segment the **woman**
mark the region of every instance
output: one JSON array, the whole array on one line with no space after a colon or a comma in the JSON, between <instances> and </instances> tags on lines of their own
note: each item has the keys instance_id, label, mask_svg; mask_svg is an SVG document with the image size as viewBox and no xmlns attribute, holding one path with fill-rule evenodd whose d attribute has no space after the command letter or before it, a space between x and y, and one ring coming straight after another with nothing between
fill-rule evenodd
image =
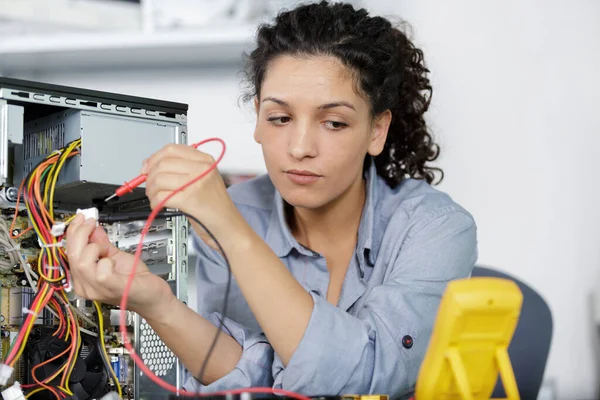
<instances>
[{"instance_id":1,"label":"woman","mask_svg":"<svg viewBox=\"0 0 600 400\"><path fill-rule=\"evenodd\" d=\"M413 387L427 347L440 299L449 280L468 277L476 260L476 227L470 214L431 185L438 170L428 165L439 155L424 121L431 89L421 51L387 20L347 5L321 2L280 14L273 24L260 27L256 48L250 55L246 71L250 88L246 98L253 100L257 115L255 139L262 147L268 175L226 189L221 177L214 171L171 199L167 204L199 219L216 236L231 264L234 282L223 334L202 377L197 377L219 323L227 272L223 257L197 224L191 222L197 235L199 315L176 299L166 283L140 264L129 298L130 308L143 316L195 377L188 380L187 389L207 391L253 386L272 386L311 395L347 393L383 393L401 397ZM76 293L84 297L118 305L134 258L111 245L104 231L79 218L73 221L68 232L68 252ZM153 207L177 188L199 175L213 163L213 158L188 146L170 145L148 158L141 171L147 175L147 194Z\"/></svg>"}]
</instances>

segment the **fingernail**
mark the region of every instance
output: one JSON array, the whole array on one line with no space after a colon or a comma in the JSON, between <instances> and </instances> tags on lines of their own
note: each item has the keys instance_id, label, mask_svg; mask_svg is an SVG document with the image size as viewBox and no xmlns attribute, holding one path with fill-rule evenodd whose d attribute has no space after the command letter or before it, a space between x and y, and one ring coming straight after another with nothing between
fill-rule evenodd
<instances>
[{"instance_id":1,"label":"fingernail","mask_svg":"<svg viewBox=\"0 0 600 400\"><path fill-rule=\"evenodd\" d=\"M148 161L146 160L144 160L142 165L141 174L146 174L147 172Z\"/></svg>"}]
</instances>

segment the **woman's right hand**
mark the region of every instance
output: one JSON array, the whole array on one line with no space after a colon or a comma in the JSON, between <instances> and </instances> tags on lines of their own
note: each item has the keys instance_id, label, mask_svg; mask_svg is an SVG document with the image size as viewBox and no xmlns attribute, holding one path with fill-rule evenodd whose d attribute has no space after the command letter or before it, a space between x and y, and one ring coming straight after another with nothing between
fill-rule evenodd
<instances>
[{"instance_id":1,"label":"woman's right hand","mask_svg":"<svg viewBox=\"0 0 600 400\"><path fill-rule=\"evenodd\" d=\"M84 219L83 215L77 215L69 225L66 237L66 243L67 255L72 279L73 289L78 296L90 300L96 300L107 304L119 305L134 262L134 255L121 251L110 242L106 233L101 227L97 227L94 219ZM169 304L175 297L166 281L150 272L146 264L140 261L137 266L134 279L127 300L127 308L138 313L146 319L160 318L164 310L168 310Z\"/></svg>"}]
</instances>

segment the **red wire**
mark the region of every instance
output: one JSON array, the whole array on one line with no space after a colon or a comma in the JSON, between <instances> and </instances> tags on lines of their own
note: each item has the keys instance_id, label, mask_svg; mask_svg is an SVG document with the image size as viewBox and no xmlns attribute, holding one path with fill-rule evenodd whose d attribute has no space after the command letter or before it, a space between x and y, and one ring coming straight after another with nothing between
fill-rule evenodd
<instances>
[{"instance_id":1,"label":"red wire","mask_svg":"<svg viewBox=\"0 0 600 400\"><path fill-rule=\"evenodd\" d=\"M178 395L189 396L208 396L231 395L240 394L245 392L258 393L264 393L287 396L301 400L310 400L310 398L294 392L266 387L267 388L247 388L221 391L203 394L179 389L174 386L169 384L158 377L145 365L141 359L135 352L128 339L126 327L125 313L123 311L120 315L120 330L123 336L124 344L130 355L141 370L145 374L155 383L162 388ZM166 202L175 195L201 179L217 167L224 155L226 150L226 146L223 140L218 138L208 138L191 146L196 148L208 142L217 141L222 145L222 152L216 161L205 171L197 177L171 193L159 204L153 209L141 233L140 240L135 253L135 258L131 272L126 285L120 305L121 310L126 310L127 306L127 300L135 275L138 263L140 259L144 238L156 216L163 208Z\"/></svg>"},{"instance_id":2,"label":"red wire","mask_svg":"<svg viewBox=\"0 0 600 400\"><path fill-rule=\"evenodd\" d=\"M6 364L10 364L18 352L25 335L26 328L22 328L19 333L11 350L5 361ZM32 310L38 309L37 304L41 302L43 308L52 296L55 288L50 287L48 292L44 298L40 295L36 295L32 304ZM34 323L38 316L33 314L34 313L29 313L26 318L23 324L24 327Z\"/></svg>"}]
</instances>

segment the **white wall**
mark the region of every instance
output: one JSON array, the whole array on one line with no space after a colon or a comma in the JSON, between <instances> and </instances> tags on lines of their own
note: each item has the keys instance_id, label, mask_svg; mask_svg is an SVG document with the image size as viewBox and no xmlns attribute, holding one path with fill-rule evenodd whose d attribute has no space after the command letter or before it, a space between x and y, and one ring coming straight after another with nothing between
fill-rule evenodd
<instances>
[{"instance_id":1,"label":"white wall","mask_svg":"<svg viewBox=\"0 0 600 400\"><path fill-rule=\"evenodd\" d=\"M431 119L435 133L439 135L443 146L441 164L448 176L441 186L474 214L479 227L480 263L501 268L523 279L541 292L553 311L555 332L546 378L557 379L559 399L597 399L599 381L598 356L591 351L595 338L589 315L589 295L600 279L600 189L598 185L600 144L600 1L531 1L428 1L370 0L373 11L399 14L413 25L417 41L422 44L432 72L434 101Z\"/></svg>"},{"instance_id":2,"label":"white wall","mask_svg":"<svg viewBox=\"0 0 600 400\"><path fill-rule=\"evenodd\" d=\"M593 0L566 1L546 0L477 1L473 0L439 1L371 0L366 2L374 11L400 15L414 26L416 41L424 47L435 88L431 124L443 147L440 163L447 175L441 187L473 213L479 226L480 262L512 273L537 288L550 304L554 316L555 334L546 377L556 380L560 399L590 399L598 396L599 373L592 345L595 339L590 318L588 296L600 279L600 187L596 184L600 151L600 26L600 2ZM239 87L235 68L141 72L115 72L39 75L34 78L60 83L167 99L189 103L191 139L212 136L224 137L230 150L222 166L229 170L264 170L260 150L252 141L253 116L249 108L237 108Z\"/></svg>"}]
</instances>

